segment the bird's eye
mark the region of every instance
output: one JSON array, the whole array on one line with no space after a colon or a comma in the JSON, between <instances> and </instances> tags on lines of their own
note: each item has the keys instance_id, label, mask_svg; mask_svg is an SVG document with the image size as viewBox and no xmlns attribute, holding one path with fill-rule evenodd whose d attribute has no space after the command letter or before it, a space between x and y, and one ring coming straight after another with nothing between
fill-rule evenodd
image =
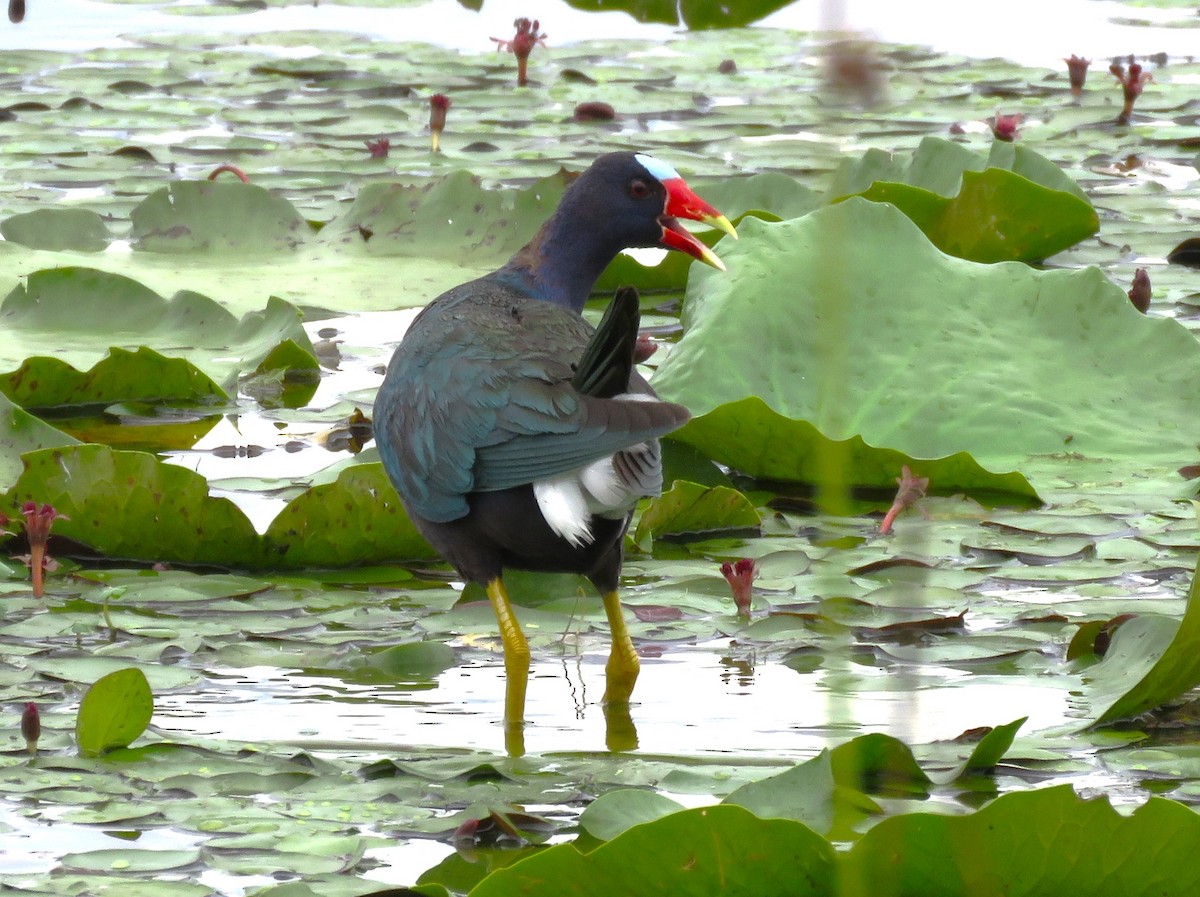
<instances>
[{"instance_id":1,"label":"bird's eye","mask_svg":"<svg viewBox=\"0 0 1200 897\"><path fill-rule=\"evenodd\" d=\"M630 196L636 199L643 199L649 197L652 193L651 188L647 182L639 178L631 181L628 190Z\"/></svg>"}]
</instances>

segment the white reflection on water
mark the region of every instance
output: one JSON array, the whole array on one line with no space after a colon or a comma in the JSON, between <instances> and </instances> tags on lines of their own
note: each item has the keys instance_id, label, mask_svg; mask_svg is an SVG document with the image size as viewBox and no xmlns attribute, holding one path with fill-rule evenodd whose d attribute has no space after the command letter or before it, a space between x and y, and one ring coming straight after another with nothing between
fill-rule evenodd
<instances>
[{"instance_id":1,"label":"white reflection on water","mask_svg":"<svg viewBox=\"0 0 1200 897\"><path fill-rule=\"evenodd\" d=\"M673 647L660 658L645 658L632 712L641 752L696 755L734 753L745 756L800 759L865 732L884 732L914 745L954 737L971 727L1002 724L1029 715L1024 733L1067 723L1069 677L1049 679L1018 676L993 678L916 665L885 671L855 665L801 675L775 662L757 664L749 673L722 662L724 643L703 646ZM450 668L437 678L435 687L370 686L264 668L226 671L230 677L186 693L157 697L155 723L165 731L236 740L336 747L371 752L406 746L463 747L502 751L503 668L499 658ZM525 741L529 753L605 750L605 721L599 701L603 691L603 649L576 659L535 660L530 674Z\"/></svg>"}]
</instances>

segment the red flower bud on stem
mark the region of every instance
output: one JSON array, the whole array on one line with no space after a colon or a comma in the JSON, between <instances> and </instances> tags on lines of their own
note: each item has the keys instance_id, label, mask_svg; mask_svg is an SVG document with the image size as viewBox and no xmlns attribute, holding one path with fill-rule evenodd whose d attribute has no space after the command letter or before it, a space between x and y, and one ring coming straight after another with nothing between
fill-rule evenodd
<instances>
[{"instance_id":1,"label":"red flower bud on stem","mask_svg":"<svg viewBox=\"0 0 1200 897\"><path fill-rule=\"evenodd\" d=\"M1072 56L1063 60L1067 66L1071 92L1076 96L1081 95L1086 79L1091 60L1072 54Z\"/></svg>"},{"instance_id":2,"label":"red flower bud on stem","mask_svg":"<svg viewBox=\"0 0 1200 897\"><path fill-rule=\"evenodd\" d=\"M991 126L995 139L1011 143L1018 135L1018 128L1023 120L1023 115L1019 113L1004 115L998 112L995 116Z\"/></svg>"},{"instance_id":3,"label":"red flower bud on stem","mask_svg":"<svg viewBox=\"0 0 1200 897\"><path fill-rule=\"evenodd\" d=\"M913 506L926 495L929 479L914 476L907 465L902 465L902 476L895 479L899 487L895 498L891 507L885 516L880 527L880 534L888 534L896 517L904 510Z\"/></svg>"},{"instance_id":4,"label":"red flower bud on stem","mask_svg":"<svg viewBox=\"0 0 1200 897\"><path fill-rule=\"evenodd\" d=\"M364 141L371 158L387 158L390 151L390 138L382 137L375 141Z\"/></svg>"},{"instance_id":5,"label":"red flower bud on stem","mask_svg":"<svg viewBox=\"0 0 1200 897\"><path fill-rule=\"evenodd\" d=\"M497 45L498 50L512 52L518 59L518 86L527 86L527 60L535 45L545 46L546 33L539 33L540 21L521 17L513 21L516 32L511 40L491 38Z\"/></svg>"},{"instance_id":6,"label":"red flower bud on stem","mask_svg":"<svg viewBox=\"0 0 1200 897\"><path fill-rule=\"evenodd\" d=\"M730 586L738 614L749 619L752 599L752 586L757 573L757 568L753 559L743 558L732 564L727 562L722 564L720 570Z\"/></svg>"},{"instance_id":7,"label":"red flower bud on stem","mask_svg":"<svg viewBox=\"0 0 1200 897\"><path fill-rule=\"evenodd\" d=\"M1146 268L1138 268L1135 272L1128 294L1130 300L1134 307L1144 314L1149 310L1152 294L1151 282Z\"/></svg>"},{"instance_id":8,"label":"red flower bud on stem","mask_svg":"<svg viewBox=\"0 0 1200 897\"><path fill-rule=\"evenodd\" d=\"M20 507L25 520L26 535L30 548L29 563L31 570L33 590L35 597L41 598L43 594L43 579L44 571L50 562L46 550L52 526L55 519L70 519L60 514L49 504L37 504L33 502L27 502Z\"/></svg>"},{"instance_id":9,"label":"red flower bud on stem","mask_svg":"<svg viewBox=\"0 0 1200 897\"><path fill-rule=\"evenodd\" d=\"M31 756L36 754L41 732L40 717L37 706L32 702L27 702L21 717L21 729L22 735L26 742L27 750Z\"/></svg>"},{"instance_id":10,"label":"red flower bud on stem","mask_svg":"<svg viewBox=\"0 0 1200 897\"><path fill-rule=\"evenodd\" d=\"M429 124L431 135L431 151L440 153L440 137L445 127L448 109L452 106L450 98L444 94L435 94L430 97L430 117Z\"/></svg>"},{"instance_id":11,"label":"red flower bud on stem","mask_svg":"<svg viewBox=\"0 0 1200 897\"><path fill-rule=\"evenodd\" d=\"M1138 97L1142 94L1145 84L1152 80L1152 76L1149 72L1145 72L1140 64L1131 61L1127 70L1120 63L1112 63L1109 70L1117 79L1122 86L1123 90L1124 103L1122 111L1117 120L1117 124L1126 125L1130 123L1133 111L1133 107Z\"/></svg>"}]
</instances>

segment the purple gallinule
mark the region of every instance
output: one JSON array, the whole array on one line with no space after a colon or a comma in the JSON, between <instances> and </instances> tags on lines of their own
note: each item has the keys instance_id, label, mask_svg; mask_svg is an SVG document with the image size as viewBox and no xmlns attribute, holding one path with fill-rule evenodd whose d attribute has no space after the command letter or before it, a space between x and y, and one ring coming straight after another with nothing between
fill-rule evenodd
<instances>
[{"instance_id":1,"label":"purple gallinule","mask_svg":"<svg viewBox=\"0 0 1200 897\"><path fill-rule=\"evenodd\" d=\"M624 536L636 499L661 491L662 473L657 438L681 426L689 417L683 406L659 401L633 365L639 305L635 290L619 291L596 331L580 315L600 273L624 248L666 246L723 269L717 255L678 224L678 217L705 222L736 236L730 221L694 194L672 167L647 155L624 152L602 155L568 187L556 211L531 241L497 271L444 292L416 317L393 356L375 404L375 434L382 461L416 527L465 579L483 584L497 616L509 673L529 668L529 648L511 607L502 576L505 568L578 573L589 578L601 594L614 641L607 668L608 700L627 700L638 672L638 658L623 621L617 590Z\"/></svg>"}]
</instances>

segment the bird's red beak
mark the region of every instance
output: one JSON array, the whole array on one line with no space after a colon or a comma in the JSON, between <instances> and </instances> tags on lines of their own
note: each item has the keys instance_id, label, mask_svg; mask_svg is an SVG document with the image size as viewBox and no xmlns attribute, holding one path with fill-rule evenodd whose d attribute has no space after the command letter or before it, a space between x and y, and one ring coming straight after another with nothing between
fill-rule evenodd
<instances>
[{"instance_id":1,"label":"bird's red beak","mask_svg":"<svg viewBox=\"0 0 1200 897\"><path fill-rule=\"evenodd\" d=\"M664 214L660 221L663 228L662 245L686 253L703 262L722 271L726 270L724 264L712 250L683 227L677 219L682 218L698 221L719 229L737 239L736 231L728 219L694 193L682 178L675 177L662 182L667 191L667 199Z\"/></svg>"}]
</instances>

